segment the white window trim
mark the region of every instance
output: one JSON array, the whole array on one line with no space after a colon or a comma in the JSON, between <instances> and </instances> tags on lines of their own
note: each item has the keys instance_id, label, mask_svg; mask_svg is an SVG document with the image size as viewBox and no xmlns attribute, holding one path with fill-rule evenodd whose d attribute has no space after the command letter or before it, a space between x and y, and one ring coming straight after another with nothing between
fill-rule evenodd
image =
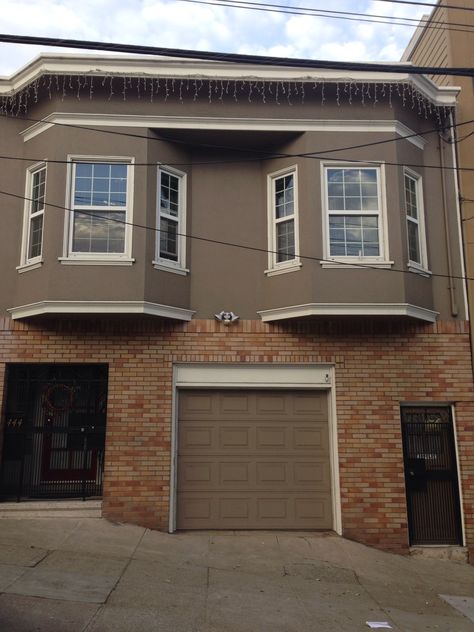
<instances>
[{"instance_id":1,"label":"white window trim","mask_svg":"<svg viewBox=\"0 0 474 632\"><path fill-rule=\"evenodd\" d=\"M322 205L323 211L322 215L324 240L323 259L320 263L322 267L333 268L340 267L349 268L351 263L356 267L360 264L366 264L371 267L389 268L395 263L389 260L386 189L385 165L383 161L373 161L356 163L332 161L328 162L323 161L320 166L321 172ZM377 213L379 220L379 238L380 254L376 256L343 256L335 257L330 255L329 216L327 168L373 168L378 170L378 183L379 209Z\"/></svg>"},{"instance_id":2,"label":"white window trim","mask_svg":"<svg viewBox=\"0 0 474 632\"><path fill-rule=\"evenodd\" d=\"M47 163L46 160L34 164L28 168L26 172L24 210L20 261L20 265L15 268L20 273L41 267L43 260L44 227L45 223L45 203L41 212L43 216L42 241L41 254L32 258L28 257L31 223L32 187L34 174L43 169L45 170L45 200L46 198L47 176Z\"/></svg>"},{"instance_id":3,"label":"white window trim","mask_svg":"<svg viewBox=\"0 0 474 632\"><path fill-rule=\"evenodd\" d=\"M407 268L412 272L418 273L423 276L431 276L431 272L428 267L425 216L424 211L423 180L421 175L406 167L403 170L403 199L405 215L405 223L407 239L407 245L408 259ZM406 206L405 181L406 176L415 181L417 198L418 228L420 255L421 262L416 262L409 259L408 221L414 221L408 217L408 211Z\"/></svg>"},{"instance_id":4,"label":"white window trim","mask_svg":"<svg viewBox=\"0 0 474 632\"><path fill-rule=\"evenodd\" d=\"M299 255L299 212L298 189L298 169L297 165L293 165L267 175L267 191L268 245L268 269L264 271L267 276L273 276L299 270L302 265ZM288 175L293 175L294 183L294 211L293 215L295 242L294 241L295 254L294 258L290 260L281 262L277 262L277 249L276 226L279 223L275 216L275 193L274 184L276 180ZM280 221L288 221L292 216L286 216Z\"/></svg>"},{"instance_id":5,"label":"white window trim","mask_svg":"<svg viewBox=\"0 0 474 632\"><path fill-rule=\"evenodd\" d=\"M187 198L187 174L184 172L161 163L158 163L157 175L156 198L156 227L157 229L155 243L155 258L153 262L153 268L185 276L190 271L186 267L186 232ZM178 258L176 262L170 260L160 256L160 220L161 216L160 201L160 184L162 172L166 172L178 178L179 180L179 205L177 219L177 227L178 237L177 241L178 247Z\"/></svg>"},{"instance_id":6,"label":"white window trim","mask_svg":"<svg viewBox=\"0 0 474 632\"><path fill-rule=\"evenodd\" d=\"M131 255L132 249L132 234L134 187L134 158L130 156L77 155L67 155L68 164L67 175L63 248L63 256L58 258L61 263L81 262L85 266L88 262L92 265L111 264L115 262L123 265L124 261L133 264L134 260ZM74 213L73 193L74 189L73 172L73 166L75 162L106 163L127 163L127 202L124 208L126 215L124 253L78 253L72 252L73 219Z\"/></svg>"}]
</instances>

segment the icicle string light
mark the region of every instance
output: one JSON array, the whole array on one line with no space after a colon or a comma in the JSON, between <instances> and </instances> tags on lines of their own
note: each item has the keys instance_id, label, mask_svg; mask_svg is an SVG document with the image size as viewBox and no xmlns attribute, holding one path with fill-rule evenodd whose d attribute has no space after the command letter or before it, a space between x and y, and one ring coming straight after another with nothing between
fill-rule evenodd
<instances>
[{"instance_id":1,"label":"icicle string light","mask_svg":"<svg viewBox=\"0 0 474 632\"><path fill-rule=\"evenodd\" d=\"M36 79L16 93L0 96L0 113L4 115L19 116L28 112L32 105L39 102L40 98L60 98L62 102L72 98L79 100L84 96L90 100L104 98L109 101L115 99L114 81L120 83L119 96L122 100L147 98L153 103L166 102L171 98L182 104L205 99L210 103L216 102L223 104L231 100L237 103L241 100L251 103L257 102L293 105L306 102L309 89L313 101L317 104L319 98L321 107L333 102L339 107L348 106L385 104L393 109L395 99L400 102L401 107L412 110L425 119L434 116L441 127L450 109L435 105L407 81L394 83L365 81L359 83L350 78L332 82L324 79L278 80L262 80L250 77L242 79L208 79L192 77L175 78L171 77L154 78L123 75L62 75L47 73ZM102 89L97 89L97 83Z\"/></svg>"}]
</instances>

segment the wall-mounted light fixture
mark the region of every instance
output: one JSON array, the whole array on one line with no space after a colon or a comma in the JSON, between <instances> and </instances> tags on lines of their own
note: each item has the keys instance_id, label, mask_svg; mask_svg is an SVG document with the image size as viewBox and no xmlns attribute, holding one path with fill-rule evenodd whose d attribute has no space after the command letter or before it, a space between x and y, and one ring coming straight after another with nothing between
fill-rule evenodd
<instances>
[{"instance_id":1,"label":"wall-mounted light fixture","mask_svg":"<svg viewBox=\"0 0 474 632\"><path fill-rule=\"evenodd\" d=\"M215 318L227 326L237 321L240 317L235 314L231 311L221 311L219 314L215 314Z\"/></svg>"}]
</instances>

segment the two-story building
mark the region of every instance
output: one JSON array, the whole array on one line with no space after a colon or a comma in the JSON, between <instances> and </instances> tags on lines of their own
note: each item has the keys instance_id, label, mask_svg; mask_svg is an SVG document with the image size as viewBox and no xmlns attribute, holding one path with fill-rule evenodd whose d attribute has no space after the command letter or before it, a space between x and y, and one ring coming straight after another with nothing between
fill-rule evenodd
<instances>
[{"instance_id":1,"label":"two-story building","mask_svg":"<svg viewBox=\"0 0 474 632\"><path fill-rule=\"evenodd\" d=\"M441 138L449 133L458 90L410 73L409 64L396 73L352 73L306 68L147 58L45 55L0 83L1 137L0 205L4 222L0 238L0 356L3 439L0 486L3 500L103 497L103 516L160 529L329 529L374 546L403 552L411 545L474 546L473 398L468 319L455 172L455 153Z\"/></svg>"}]
</instances>

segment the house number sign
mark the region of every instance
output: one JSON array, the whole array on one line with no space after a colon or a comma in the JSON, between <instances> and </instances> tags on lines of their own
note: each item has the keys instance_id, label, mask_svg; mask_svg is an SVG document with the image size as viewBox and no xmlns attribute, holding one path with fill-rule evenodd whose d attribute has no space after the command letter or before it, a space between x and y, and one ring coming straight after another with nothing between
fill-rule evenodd
<instances>
[{"instance_id":1,"label":"house number sign","mask_svg":"<svg viewBox=\"0 0 474 632\"><path fill-rule=\"evenodd\" d=\"M6 421L6 425L7 427L20 428L23 424L23 418L19 417L8 417Z\"/></svg>"}]
</instances>

